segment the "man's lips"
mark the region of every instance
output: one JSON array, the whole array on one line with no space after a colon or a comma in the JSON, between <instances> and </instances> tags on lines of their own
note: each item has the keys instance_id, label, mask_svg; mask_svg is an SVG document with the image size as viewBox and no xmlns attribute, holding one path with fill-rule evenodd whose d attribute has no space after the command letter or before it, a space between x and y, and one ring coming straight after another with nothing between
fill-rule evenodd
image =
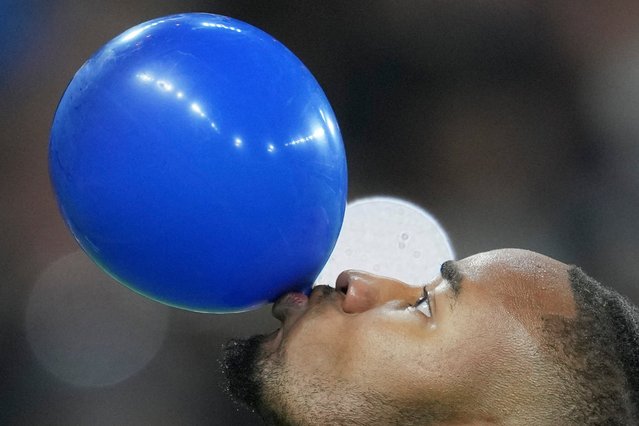
<instances>
[{"instance_id":1,"label":"man's lips","mask_svg":"<svg viewBox=\"0 0 639 426\"><path fill-rule=\"evenodd\" d=\"M305 294L297 292L291 292L293 293L288 293L280 297L274 304L272 308L272 313L275 318L283 322L293 314L305 311L308 305L308 298Z\"/></svg>"},{"instance_id":2,"label":"man's lips","mask_svg":"<svg viewBox=\"0 0 639 426\"><path fill-rule=\"evenodd\" d=\"M280 297L274 304L272 308L272 313L275 318L279 320L285 325L289 325L302 315L308 308L317 304L326 299L333 298L337 293L334 288L324 285L319 285L314 287L309 297L299 292L294 292L288 293Z\"/></svg>"},{"instance_id":3,"label":"man's lips","mask_svg":"<svg viewBox=\"0 0 639 426\"><path fill-rule=\"evenodd\" d=\"M286 293L275 301L272 308L272 315L282 323L281 327L269 336L266 342L266 347L272 350L280 345L285 335L303 315L304 313L312 307L330 299L337 302L336 296L344 296L342 293L329 286L323 285L319 285L314 287L309 297L300 292L296 292Z\"/></svg>"}]
</instances>

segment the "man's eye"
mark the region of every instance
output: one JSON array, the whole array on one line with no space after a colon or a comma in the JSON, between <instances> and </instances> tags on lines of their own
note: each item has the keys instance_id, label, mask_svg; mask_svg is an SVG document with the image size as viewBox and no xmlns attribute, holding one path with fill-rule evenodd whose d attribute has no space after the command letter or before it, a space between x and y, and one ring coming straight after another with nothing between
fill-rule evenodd
<instances>
[{"instance_id":1,"label":"man's eye","mask_svg":"<svg viewBox=\"0 0 639 426\"><path fill-rule=\"evenodd\" d=\"M428 291L424 287L423 294L415 303L411 308L418 310L422 313L428 317L432 317L430 302Z\"/></svg>"}]
</instances>

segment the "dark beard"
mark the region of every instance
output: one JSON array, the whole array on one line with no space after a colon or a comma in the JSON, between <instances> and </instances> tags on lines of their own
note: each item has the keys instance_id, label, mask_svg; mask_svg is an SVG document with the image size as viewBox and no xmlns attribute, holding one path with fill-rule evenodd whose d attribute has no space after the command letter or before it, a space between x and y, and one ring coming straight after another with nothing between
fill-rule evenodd
<instances>
[{"instance_id":1,"label":"dark beard","mask_svg":"<svg viewBox=\"0 0 639 426\"><path fill-rule=\"evenodd\" d=\"M262 390L262 383L259 376L259 364L261 353L260 347L266 336L262 335L258 335L247 339L233 339L226 343L223 348L224 356L222 363L222 367L227 379L227 385L226 390L235 401L246 406L252 410L258 410L260 405Z\"/></svg>"}]
</instances>

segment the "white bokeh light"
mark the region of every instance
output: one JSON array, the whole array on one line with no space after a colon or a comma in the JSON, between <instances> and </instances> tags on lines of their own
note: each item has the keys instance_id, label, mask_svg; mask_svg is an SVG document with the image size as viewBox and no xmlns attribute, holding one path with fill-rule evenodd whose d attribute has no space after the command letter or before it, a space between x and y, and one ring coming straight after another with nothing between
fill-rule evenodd
<instances>
[{"instance_id":1,"label":"white bokeh light","mask_svg":"<svg viewBox=\"0 0 639 426\"><path fill-rule=\"evenodd\" d=\"M371 197L350 203L346 209L343 225L336 245L327 263L314 284L334 285L337 277L343 270L354 269L398 279L412 285L423 285L436 276L442 263L455 257L454 251L444 230L432 216L422 209L405 201L388 197Z\"/></svg>"},{"instance_id":2,"label":"white bokeh light","mask_svg":"<svg viewBox=\"0 0 639 426\"><path fill-rule=\"evenodd\" d=\"M163 342L168 322L169 308L156 302L144 298L111 279L82 252L78 251L63 257L50 265L39 277L29 298L26 315L26 325L27 337L33 351L41 365L59 379L70 384L83 387L98 387L112 385L125 380L146 366L155 356Z\"/></svg>"}]
</instances>

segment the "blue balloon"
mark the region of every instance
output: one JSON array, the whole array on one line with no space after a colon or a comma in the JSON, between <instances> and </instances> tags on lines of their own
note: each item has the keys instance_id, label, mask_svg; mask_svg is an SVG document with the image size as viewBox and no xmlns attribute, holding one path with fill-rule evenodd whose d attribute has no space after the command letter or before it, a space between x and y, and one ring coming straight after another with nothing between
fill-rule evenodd
<instances>
[{"instance_id":1,"label":"blue balloon","mask_svg":"<svg viewBox=\"0 0 639 426\"><path fill-rule=\"evenodd\" d=\"M343 144L333 110L315 79L298 58L271 36L244 22L217 15L196 13L168 16L140 24L107 43L79 69L62 96L53 121L49 150L50 175L63 217L83 249L113 277L138 292L169 305L200 312L236 312L258 307L289 291L308 291L331 253L342 224L347 195L347 170Z\"/></svg>"}]
</instances>

